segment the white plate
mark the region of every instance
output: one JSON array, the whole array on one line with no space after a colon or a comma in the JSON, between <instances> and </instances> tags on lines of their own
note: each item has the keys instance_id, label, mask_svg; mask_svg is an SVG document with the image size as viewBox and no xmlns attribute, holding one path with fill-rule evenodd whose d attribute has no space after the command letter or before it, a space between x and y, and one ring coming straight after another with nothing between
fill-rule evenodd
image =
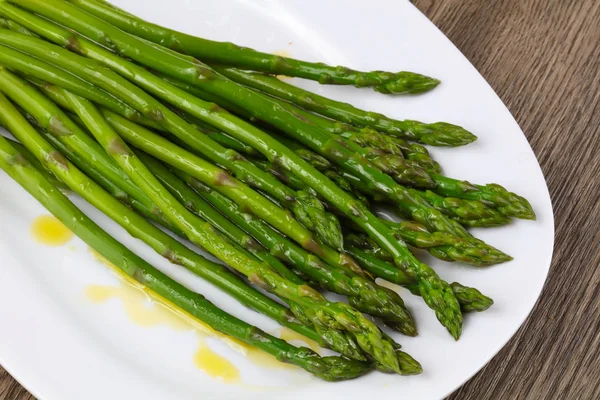
<instances>
[{"instance_id":1,"label":"white plate","mask_svg":"<svg viewBox=\"0 0 600 400\"><path fill-rule=\"evenodd\" d=\"M421 334L416 338L397 337L407 351L422 363L425 373L411 378L374 373L354 381L334 384L319 381L300 370L274 370L257 366L219 340L209 340L210 347L233 362L241 374L241 384L224 384L194 366L193 357L199 339L192 331L176 331L169 326L143 327L132 322L119 299L94 304L85 294L91 284L118 285L116 278L101 264L95 261L78 238L65 247L46 247L34 242L29 231L35 217L46 212L5 174L0 172L0 363L36 396L45 400L237 398L346 399L375 394L380 399L436 399L444 397L478 371L513 335L533 307L547 275L553 247L553 220L551 204L543 175L525 137L505 106L465 57L434 26L407 1L381 0L339 2L331 0L310 1L226 0L219 1L183 0L113 0L116 4L147 19L196 35L248 45L262 50L363 69L412 70L440 78L444 84L431 93L416 97L387 97L367 89L360 90L349 87L322 87L302 80L296 83L365 108L382 112L395 117L459 123L478 135L480 140L462 149L433 149L448 175L479 182L497 182L528 198L537 212L538 221L516 221L508 227L475 231L478 236L514 256L516 261L482 270L429 260L443 278L476 287L495 299L495 306L485 313L466 316L463 338L455 343L418 298L402 293L416 316ZM156 266L202 292L223 308L272 332L277 326L271 321L244 308L185 271L168 264L85 203L77 201L96 221Z\"/></svg>"}]
</instances>

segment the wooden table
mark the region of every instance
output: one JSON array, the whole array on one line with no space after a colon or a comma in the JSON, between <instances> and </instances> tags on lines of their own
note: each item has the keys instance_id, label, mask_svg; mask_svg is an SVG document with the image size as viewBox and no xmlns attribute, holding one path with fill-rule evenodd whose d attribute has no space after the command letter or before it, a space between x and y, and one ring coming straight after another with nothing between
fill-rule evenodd
<instances>
[{"instance_id":1,"label":"wooden table","mask_svg":"<svg viewBox=\"0 0 600 400\"><path fill-rule=\"evenodd\" d=\"M556 242L554 260L546 286L534 311L515 337L487 366L453 395L450 399L600 399L600 267L600 1L593 0L415 0L415 4L455 43L490 83L507 105L525 132L538 158L548 182L556 216ZM30 395L0 367L0 400L32 399Z\"/></svg>"}]
</instances>

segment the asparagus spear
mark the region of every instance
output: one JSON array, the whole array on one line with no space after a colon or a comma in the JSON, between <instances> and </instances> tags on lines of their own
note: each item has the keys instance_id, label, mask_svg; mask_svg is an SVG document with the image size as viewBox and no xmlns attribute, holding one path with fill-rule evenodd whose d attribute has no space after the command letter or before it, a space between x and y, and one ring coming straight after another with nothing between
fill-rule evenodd
<instances>
[{"instance_id":1,"label":"asparagus spear","mask_svg":"<svg viewBox=\"0 0 600 400\"><path fill-rule=\"evenodd\" d=\"M195 106L201 104L195 98L180 92L173 87L165 87L165 81L156 82L133 65L120 58L112 58L95 47L91 49L89 43L63 30L60 35L57 27L28 13L16 21L41 35L104 62L157 96L172 102L185 111L214 125L255 148L272 161L277 161L294 172L342 212L353 219L367 232L394 255L395 262L400 268L405 268L418 280L423 297L441 322L455 338L459 337L462 327L460 308L448 284L439 278L432 269L416 260L404 243L397 241L385 226L358 201L347 194L292 152L255 127L238 120L218 109L210 113ZM94 22L87 28L83 27L87 34L104 43L108 40L126 56L131 56L139 61L141 53L143 59L161 54L161 59L157 61L160 68L166 67L170 70L183 62L189 67L187 60L177 58L170 52L161 53L161 49L126 35L110 26L64 3L55 1L40 3L33 0L24 0L17 3L52 19L60 15L61 23L81 28L79 21ZM319 140L316 144L338 159L346 159L347 165L362 171L366 181L374 185L400 201L404 195L400 188L388 188L385 180L389 177L373 167L363 159L321 134L319 130L313 130ZM68 66L108 91L111 87L102 84L96 64L92 73L87 68L92 66L83 58ZM37 58L49 58L58 63L66 63L70 58L51 46L51 53L42 50L44 45L39 44L27 50L35 52ZM212 82L237 85L226 80L205 67L194 62L194 70L203 74ZM270 101L261 95L251 96L267 108L262 111L272 111L281 116L278 108L273 109ZM291 126L306 129L302 122L292 115L292 121L284 111L281 123L292 122ZM133 54L126 49L122 40L133 46L141 46ZM31 43L32 38L22 38L18 42L21 50L26 43ZM238 90L242 102L247 100L248 91ZM102 26L102 35L98 36L98 31L91 29L94 24ZM164 113L156 114L150 110L138 107L157 117L162 117ZM130 95L130 90L118 95L125 96ZM409 206L410 202L402 201L402 205ZM433 222L436 218L427 218Z\"/></svg>"},{"instance_id":2,"label":"asparagus spear","mask_svg":"<svg viewBox=\"0 0 600 400\"><path fill-rule=\"evenodd\" d=\"M357 247L353 246L349 244L346 249L354 258L358 260L365 269L377 276L388 281L402 286L406 288L416 295L420 294L412 279L397 269L393 268L390 264ZM479 312L487 310L493 303L492 299L484 295L478 290L474 288L465 286L454 281L451 285L453 291L460 305L463 312Z\"/></svg>"},{"instance_id":3,"label":"asparagus spear","mask_svg":"<svg viewBox=\"0 0 600 400\"><path fill-rule=\"evenodd\" d=\"M124 30L135 35L164 45L176 51L192 55L202 60L280 75L284 75L314 80L324 84L353 85L357 87L372 87L379 92L389 94L414 94L428 91L436 87L440 82L436 79L419 74L404 71L395 73L380 71L362 72L339 66L335 67L320 63L313 63L261 52L245 47L238 46L232 43L211 41L206 39L195 37L171 30L142 20L112 6L95 1L83 0L69 0L74 4Z\"/></svg>"},{"instance_id":4,"label":"asparagus spear","mask_svg":"<svg viewBox=\"0 0 600 400\"><path fill-rule=\"evenodd\" d=\"M141 90L107 69L103 69L103 78L114 78L122 84L119 88L120 92L135 100L141 112L150 120L157 112L161 116L160 120L155 122L178 135L208 158L234 172L235 176L277 199L279 203L289 208L304 226L314 231L323 242L339 249L342 248L342 237L340 227L336 217L324 210L320 202L309 193L305 192L297 193L285 186L269 174L257 168L233 150L226 149L204 135L199 135L197 131L165 106ZM6 47L2 46L0 62L10 67L30 74L42 79L47 79L60 86L76 90L78 94L100 104L107 103L94 96L89 96L87 92L80 91L80 83L77 78L45 63ZM37 46L39 50L45 46L46 51L52 51L46 47L51 45L38 39L7 31L0 31L0 35L10 44L18 46L17 41L21 39L31 39L30 46ZM62 54L61 61L71 56L78 60L87 60L65 50ZM94 63L83 65L71 58L74 65L98 70L98 65ZM3 2L0 6L3 10L12 8ZM113 86L104 79L104 84ZM99 50L109 53L95 46ZM92 71L87 69L88 74ZM63 82L69 81L68 85Z\"/></svg>"},{"instance_id":5,"label":"asparagus spear","mask_svg":"<svg viewBox=\"0 0 600 400\"><path fill-rule=\"evenodd\" d=\"M389 341L385 339L377 327L356 310L342 303L331 303L307 285L297 285L282 277L273 270L249 258L227 243L223 242L215 232L177 201L129 148L121 138L111 127L94 105L81 97L67 93L67 97L79 115L99 142L132 179L151 199L176 226L183 231L192 242L204 248L250 279L254 283L292 302L292 311L299 307L302 311L297 317L305 317L314 324L316 328L336 329L347 332L355 338L361 348L386 368L401 374L402 370L394 353L394 348ZM213 177L211 183L220 182L232 187L240 184L229 176L225 181L222 174Z\"/></svg>"},{"instance_id":6,"label":"asparagus spear","mask_svg":"<svg viewBox=\"0 0 600 400\"><path fill-rule=\"evenodd\" d=\"M296 104L303 108L345 123L367 127L396 136L436 146L458 146L465 145L475 140L475 136L461 127L443 122L428 124L416 121L404 120L406 121L395 120L378 113L365 111L354 107L349 104L333 100L277 79L276 77L229 67L213 66L215 70L237 82Z\"/></svg>"},{"instance_id":7,"label":"asparagus spear","mask_svg":"<svg viewBox=\"0 0 600 400\"><path fill-rule=\"evenodd\" d=\"M149 156L139 152L140 157L148 167L163 184L167 184L188 187L188 191L180 190L180 202L187 205L196 203L200 194L218 210L236 224L254 237L272 252L277 257L289 265L293 265L311 279L330 291L348 296L351 305L364 312L382 318L387 325L397 329L403 333L412 336L417 334L413 319L400 297L393 292L378 286L364 277L358 275L350 270L337 269L326 264L313 255L298 247L262 221L246 213L236 204L222 195L203 184L196 179L182 171L174 170L176 176L156 160ZM189 188L181 179L198 192L189 192Z\"/></svg>"},{"instance_id":8,"label":"asparagus spear","mask_svg":"<svg viewBox=\"0 0 600 400\"><path fill-rule=\"evenodd\" d=\"M325 380L333 381L356 378L369 370L369 365L363 362L337 357L320 357L308 348L297 348L280 339L274 337L247 323L221 310L199 294L191 291L150 265L111 237L79 210L0 135L0 167L39 201L45 207L79 237L129 277L143 285L157 296L163 298L212 328L271 354L281 361L296 365ZM2 117L11 130L20 128L13 125L12 116L6 115L6 104L2 104L3 108ZM0 98L0 102L5 103L7 98ZM52 165L56 160L48 162Z\"/></svg>"}]
</instances>

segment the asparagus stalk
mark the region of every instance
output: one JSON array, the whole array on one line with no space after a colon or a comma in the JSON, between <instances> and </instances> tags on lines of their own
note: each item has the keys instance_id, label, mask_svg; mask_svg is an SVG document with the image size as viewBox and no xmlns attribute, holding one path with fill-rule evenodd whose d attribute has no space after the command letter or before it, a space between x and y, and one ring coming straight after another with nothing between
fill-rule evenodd
<instances>
[{"instance_id":1,"label":"asparagus stalk","mask_svg":"<svg viewBox=\"0 0 600 400\"><path fill-rule=\"evenodd\" d=\"M224 196L203 184L196 179L182 171L174 170L176 176L153 158L140 153L140 157L149 168L159 179L164 184L168 182L174 183L184 181L198 192L191 193L187 192L178 200L184 204L194 203L200 194L214 207L236 224L254 237L266 247L277 257L289 265L293 265L308 277L330 291L348 296L351 305L366 313L382 318L387 325L396 329L407 335L415 336L417 332L410 312L406 309L402 300L396 293L378 286L369 280L349 270L337 269L326 264L313 255L298 247L262 221L246 213L236 204Z\"/></svg>"},{"instance_id":2,"label":"asparagus stalk","mask_svg":"<svg viewBox=\"0 0 600 400\"><path fill-rule=\"evenodd\" d=\"M280 75L298 77L317 81L324 84L353 85L357 87L373 87L376 91L387 94L415 94L428 91L436 87L440 82L436 79L419 74L404 71L395 73L380 71L362 72L339 66L335 67L320 63L308 62L257 51L250 48L238 46L232 43L212 41L188 35L159 26L142 20L111 5L95 1L85 0L69 0L74 4L124 30L137 36L159 43L173 50L192 55L202 60Z\"/></svg>"},{"instance_id":3,"label":"asparagus stalk","mask_svg":"<svg viewBox=\"0 0 600 400\"><path fill-rule=\"evenodd\" d=\"M274 337L247 323L221 310L199 294L191 291L150 265L111 237L79 210L0 135L0 167L31 194L45 207L79 237L129 277L143 285L157 296L165 299L200 321L220 332L233 337L274 356L281 361L296 365L325 380L333 381L356 378L369 370L369 365L363 362L337 357L320 357L308 348L297 348L280 339ZM13 125L12 116L6 115L6 104L2 104L3 108L2 117L11 130L20 128ZM0 98L0 102L5 103L7 98Z\"/></svg>"},{"instance_id":4,"label":"asparagus stalk","mask_svg":"<svg viewBox=\"0 0 600 400\"><path fill-rule=\"evenodd\" d=\"M420 294L412 279L397 269L393 268L390 264L357 247L348 244L346 251L359 261L364 268L375 275L390 282L400 285L406 288L416 295ZM463 312L481 312L486 310L493 305L493 300L474 288L465 286L457 282L453 282L451 285L453 291L460 305Z\"/></svg>"},{"instance_id":5,"label":"asparagus stalk","mask_svg":"<svg viewBox=\"0 0 600 400\"><path fill-rule=\"evenodd\" d=\"M79 115L103 147L176 226L183 231L192 242L204 248L250 279L254 283L292 302L292 310L299 308L303 311L295 316L306 318L314 324L316 328L335 329L347 332L355 338L361 348L386 368L401 374L402 370L394 353L394 348L389 341L385 339L375 324L362 316L359 312L343 303L330 303L323 296L306 285L297 285L283 278L272 269L263 265L248 257L220 239L210 226L191 213L171 195L112 128L93 104L82 98L67 92L67 97ZM223 182L222 173L213 177L212 183ZM236 186L239 184L232 178L227 178L227 186Z\"/></svg>"},{"instance_id":6,"label":"asparagus stalk","mask_svg":"<svg viewBox=\"0 0 600 400\"><path fill-rule=\"evenodd\" d=\"M393 254L397 266L406 269L418 280L423 297L441 322L455 338L459 337L462 327L462 317L459 306L448 284L439 278L433 270L416 259L404 244L395 239L384 225L358 201L350 196L301 159L294 153L261 131L217 109L209 113L194 106L198 104L194 97L180 93L172 86L165 92L165 81L150 82L151 78L134 69L134 65L120 58L110 60L96 49L92 52L88 42L76 38L77 46L74 46L74 36L69 32L57 38L56 26L29 14L16 21L41 35L92 57L99 59L151 92L167 101L175 102L179 108L214 125L258 150L272 161L277 161L294 172L342 212L350 217L383 246ZM159 69L177 69L177 64L191 67L188 60L177 58L171 53L162 51L157 47L128 36L103 22L62 2L38 2L34 0L19 0L19 4L51 19L59 17L62 23L83 30L92 37L104 43L110 42L126 56L143 61L161 54L160 59L156 59ZM386 181L389 177L334 141L329 140L327 135L314 130L317 140L312 142L340 160L346 159L346 165L360 171L369 183L381 189L407 207L413 205L404 199L403 187L389 187ZM217 84L234 85L242 102L249 100L247 95L252 94L251 100L259 101L257 109L282 116L281 123L291 122L293 127L299 127L307 133L308 128L294 116L272 107L272 102L260 95L254 95L249 91L239 90L237 85L219 76L206 67L194 62L193 70L206 76L207 80ZM95 63L93 73L86 68L91 65L84 58L68 66L108 91L110 87L101 83ZM52 58L56 63L66 62L70 59L56 48L49 54L36 46L27 50L35 52L37 58ZM19 42L20 50L25 43L35 40L22 38ZM127 50L127 44L138 48L133 54ZM147 109L150 116L163 117L164 113L157 114ZM174 95L181 95L186 101L175 101ZM80 26L83 21L90 23L87 28ZM125 96L130 94L129 90L118 95ZM428 219L439 223L434 216ZM91 27L100 26L98 30Z\"/></svg>"},{"instance_id":7,"label":"asparagus stalk","mask_svg":"<svg viewBox=\"0 0 600 400\"><path fill-rule=\"evenodd\" d=\"M50 51L52 47L62 52L57 56L68 65L60 65L68 69L74 67L81 69L101 80L103 84L98 84L98 80L93 82L106 89L106 85L132 101L147 119L160 118L155 123L170 131L210 159L232 171L235 176L275 198L279 203L289 208L304 226L314 231L324 243L339 249L343 246L340 226L335 216L325 211L319 201L308 192L297 193L284 185L269 174L257 168L236 152L225 148L204 135L198 135L198 131L191 126L169 109L143 91L111 71L103 68L93 62L40 40L13 32L0 30L1 41L20 50L33 52ZM104 104L81 90L79 80L55 67L6 47L2 46L0 57L0 62L10 67L69 89L97 103ZM1 2L0 9L18 12L22 11ZM56 27L66 37L70 34L66 30ZM210 113L210 105L204 103L205 111ZM111 54L97 46L91 46L99 51ZM21 43L24 47L20 47L19 39L25 39L27 43ZM122 85L117 88L111 84L116 81ZM151 75L141 67L140 69L147 75ZM45 25L53 25L46 21ZM311 234L304 229L306 235ZM51 62L54 56L48 58ZM68 85L63 82L70 81Z\"/></svg>"},{"instance_id":8,"label":"asparagus stalk","mask_svg":"<svg viewBox=\"0 0 600 400\"><path fill-rule=\"evenodd\" d=\"M399 137L436 146L458 146L465 145L475 140L475 136L461 127L443 122L427 124L421 122L408 120L402 121L392 119L378 113L361 110L349 104L333 100L282 81L273 76L228 67L214 66L213 68L220 73L237 82L296 104L303 108L344 123L367 127Z\"/></svg>"},{"instance_id":9,"label":"asparagus stalk","mask_svg":"<svg viewBox=\"0 0 600 400\"><path fill-rule=\"evenodd\" d=\"M441 171L439 164L432 159L427 149L422 145L415 143L409 143L401 139L383 135L368 128L358 129L350 125L333 121L305 111L296 107L294 110L295 114L303 119L309 120L317 124L327 132L345 137L363 147L373 147L386 153L397 155L402 155L408 160L419 166L429 172L437 173ZM243 118L253 122L261 124L261 121L253 117L249 112L226 100L196 87L155 71L153 72L167 82L195 96L211 102L217 103L229 111Z\"/></svg>"}]
</instances>

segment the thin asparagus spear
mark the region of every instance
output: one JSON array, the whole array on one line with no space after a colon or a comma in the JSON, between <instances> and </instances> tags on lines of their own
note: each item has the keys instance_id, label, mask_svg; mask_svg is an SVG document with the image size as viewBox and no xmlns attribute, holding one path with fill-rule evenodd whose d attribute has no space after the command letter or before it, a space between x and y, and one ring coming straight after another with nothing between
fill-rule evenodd
<instances>
[{"instance_id":1,"label":"thin asparagus spear","mask_svg":"<svg viewBox=\"0 0 600 400\"><path fill-rule=\"evenodd\" d=\"M120 136L114 131L96 107L89 101L67 92L67 98L99 142L132 179L179 229L185 232L187 237L194 243L204 248L250 279L254 283L270 291L291 301L292 311L297 307L303 310L301 315L313 323L317 329L322 327L346 331L354 336L362 350L366 352L385 367L401 374L402 370L394 353L394 348L382 335L377 326L350 307L342 303L331 303L307 285L297 285L282 277L273 270L249 258L218 238L212 229L191 213L173 197L130 149ZM227 177L227 186L236 186L240 183ZM223 181L222 173L213 177L212 183Z\"/></svg>"},{"instance_id":2,"label":"thin asparagus spear","mask_svg":"<svg viewBox=\"0 0 600 400\"><path fill-rule=\"evenodd\" d=\"M0 137L0 167L4 170L81 239L112 263L126 275L144 286L158 296L165 299L200 321L218 331L231 336L275 356L278 360L296 365L325 380L335 381L355 378L367 372L370 368L367 363L336 357L320 357L308 348L297 348L280 339L274 337L224 312L197 293L193 292L150 265L111 237L79 210L17 151L4 138ZM10 127L11 122L3 109L2 117Z\"/></svg>"},{"instance_id":3,"label":"thin asparagus spear","mask_svg":"<svg viewBox=\"0 0 600 400\"><path fill-rule=\"evenodd\" d=\"M70 190L68 187L55 177L52 173L42 166L41 162L35 158L35 156L30 152L21 144L15 141L8 138L5 138L11 146L13 146L32 166L32 167L39 171L44 177L47 180L54 186L58 189L62 191L66 191Z\"/></svg>"},{"instance_id":4,"label":"thin asparagus spear","mask_svg":"<svg viewBox=\"0 0 600 400\"><path fill-rule=\"evenodd\" d=\"M458 146L465 145L475 140L475 136L461 127L443 122L439 122L431 124L408 120L402 121L392 119L378 113L361 110L349 104L333 100L282 81L276 77L229 67L213 66L215 70L237 82L296 104L303 108L345 123L367 127L396 136L436 146Z\"/></svg>"},{"instance_id":5,"label":"thin asparagus spear","mask_svg":"<svg viewBox=\"0 0 600 400\"><path fill-rule=\"evenodd\" d=\"M325 243L339 249L343 246L340 226L335 216L325 211L319 201L308 192L297 193L285 186L269 174L255 167L235 151L224 148L205 135L198 135L198 131L162 104L115 73L68 51L60 49L60 60L71 62L70 66L77 66L101 80L107 90L106 85L130 99L147 119L158 118L155 122L182 139L211 160L231 170L235 176L275 198L279 203L290 209L302 224L316 233L318 237ZM96 96L88 96L88 92L80 91L80 80L43 62L3 46L0 52L0 63L63 87L68 87L76 93L101 105L103 101L96 101ZM0 35L14 46L19 38L33 39L28 44L51 51L47 46L55 47L41 40L5 30L0 30ZM15 10L9 4L0 3L2 10ZM210 104L206 103L204 110L210 113ZM90 46L105 53L111 54L97 46ZM111 84L115 81L121 84L117 89ZM69 31L59 30L66 36ZM140 68L147 75L153 75ZM23 50L17 43L16 48ZM45 25L53 25L46 21ZM299 223L296 227L299 233ZM64 83L69 80L69 85Z\"/></svg>"},{"instance_id":6,"label":"thin asparagus spear","mask_svg":"<svg viewBox=\"0 0 600 400\"><path fill-rule=\"evenodd\" d=\"M359 261L364 268L375 275L390 282L400 285L406 288L416 295L421 294L412 279L397 269L393 268L389 263L379 259L359 248L348 244L346 251ZM479 312L487 310L493 303L492 299L484 295L477 289L465 286L454 281L451 286L463 312Z\"/></svg>"},{"instance_id":7,"label":"thin asparagus spear","mask_svg":"<svg viewBox=\"0 0 600 400\"><path fill-rule=\"evenodd\" d=\"M462 317L459 306L448 284L439 278L433 270L416 259L404 244L395 239L384 225L358 201L339 188L291 151L261 131L218 110L209 114L193 106L195 98L188 95L185 102L176 104L183 110L214 125L258 150L272 161L277 161L293 171L344 214L352 218L367 232L394 255L395 262L400 268L405 268L418 280L423 297L428 305L436 312L436 316L455 338L459 338L462 327ZM412 204L404 199L406 195L401 186L393 187L393 180L373 167L366 161L315 130L317 138L326 140L313 142L338 159L345 159L348 166L362 171L366 181L383 191L406 207ZM61 2L43 3L28 0L17 3L30 9L33 5L36 12L51 17L60 14L61 23L65 23L67 15L70 25L79 25L76 20L80 18L103 26L106 30L100 39L105 44L110 36L111 43L123 50L115 40L122 38L121 32L102 22ZM89 43L79 38L75 39L78 45L74 47L74 36L69 31L57 39L58 27L27 13L18 22L39 34L82 52L89 56L108 62L108 55L95 48L91 52ZM164 80L150 82L151 78L143 74L144 70L132 72L134 65L118 58L110 58L110 66L158 96L164 95L165 101L174 101L173 94L184 95L171 86L167 92L156 89L165 85ZM99 85L98 68L94 63L93 74L81 65L91 66L84 58L69 66ZM34 53L40 58L51 57L55 63L70 58L52 47L53 52L42 51ZM126 40L144 47L139 49L142 54L147 50L156 55L157 51L145 42L127 36ZM221 82L220 77L202 65L202 71ZM25 41L30 43L35 39L22 37L18 42L21 50ZM439 225L443 222L432 216L429 220ZM296 126L303 127L303 123L292 116ZM171 53L165 52L165 61L173 57ZM4 13L6 3L1 3L0 7ZM97 38L96 32L88 31L87 33ZM146 109L149 115L160 116L151 111ZM431 211L429 215L421 213L421 217L431 217ZM129 95L132 88L120 95ZM193 70L199 71L196 63ZM259 94L257 100L264 98ZM126 64L128 68L120 68Z\"/></svg>"},{"instance_id":8,"label":"thin asparagus spear","mask_svg":"<svg viewBox=\"0 0 600 400\"><path fill-rule=\"evenodd\" d=\"M289 265L293 265L310 278L328 290L348 296L351 305L364 312L382 318L386 324L408 335L413 336L417 334L414 322L410 313L405 307L402 299L392 292L384 288L379 287L367 279L348 270L337 269L326 264L313 255L295 245L262 221L250 215L243 212L239 206L224 196L206 186L185 172L174 170L176 176L152 157L139 153L141 159L163 184L167 182L179 186L178 181L187 187L180 179L184 181L198 192L187 193L178 200L184 204L195 203L200 195L213 206L236 224L254 237L272 252L277 257Z\"/></svg>"},{"instance_id":9,"label":"thin asparagus spear","mask_svg":"<svg viewBox=\"0 0 600 400\"><path fill-rule=\"evenodd\" d=\"M177 32L142 20L112 6L95 1L81 0L69 0L74 4L124 30L148 40L160 43L176 51L192 55L202 60L280 75L299 77L314 80L324 84L353 85L357 87L373 87L376 91L387 94L415 94L428 91L436 87L440 82L436 79L419 74L404 71L395 73L380 71L362 72L339 66L335 67L319 63L308 62L257 51L250 48L238 46L232 43L211 41Z\"/></svg>"}]
</instances>

